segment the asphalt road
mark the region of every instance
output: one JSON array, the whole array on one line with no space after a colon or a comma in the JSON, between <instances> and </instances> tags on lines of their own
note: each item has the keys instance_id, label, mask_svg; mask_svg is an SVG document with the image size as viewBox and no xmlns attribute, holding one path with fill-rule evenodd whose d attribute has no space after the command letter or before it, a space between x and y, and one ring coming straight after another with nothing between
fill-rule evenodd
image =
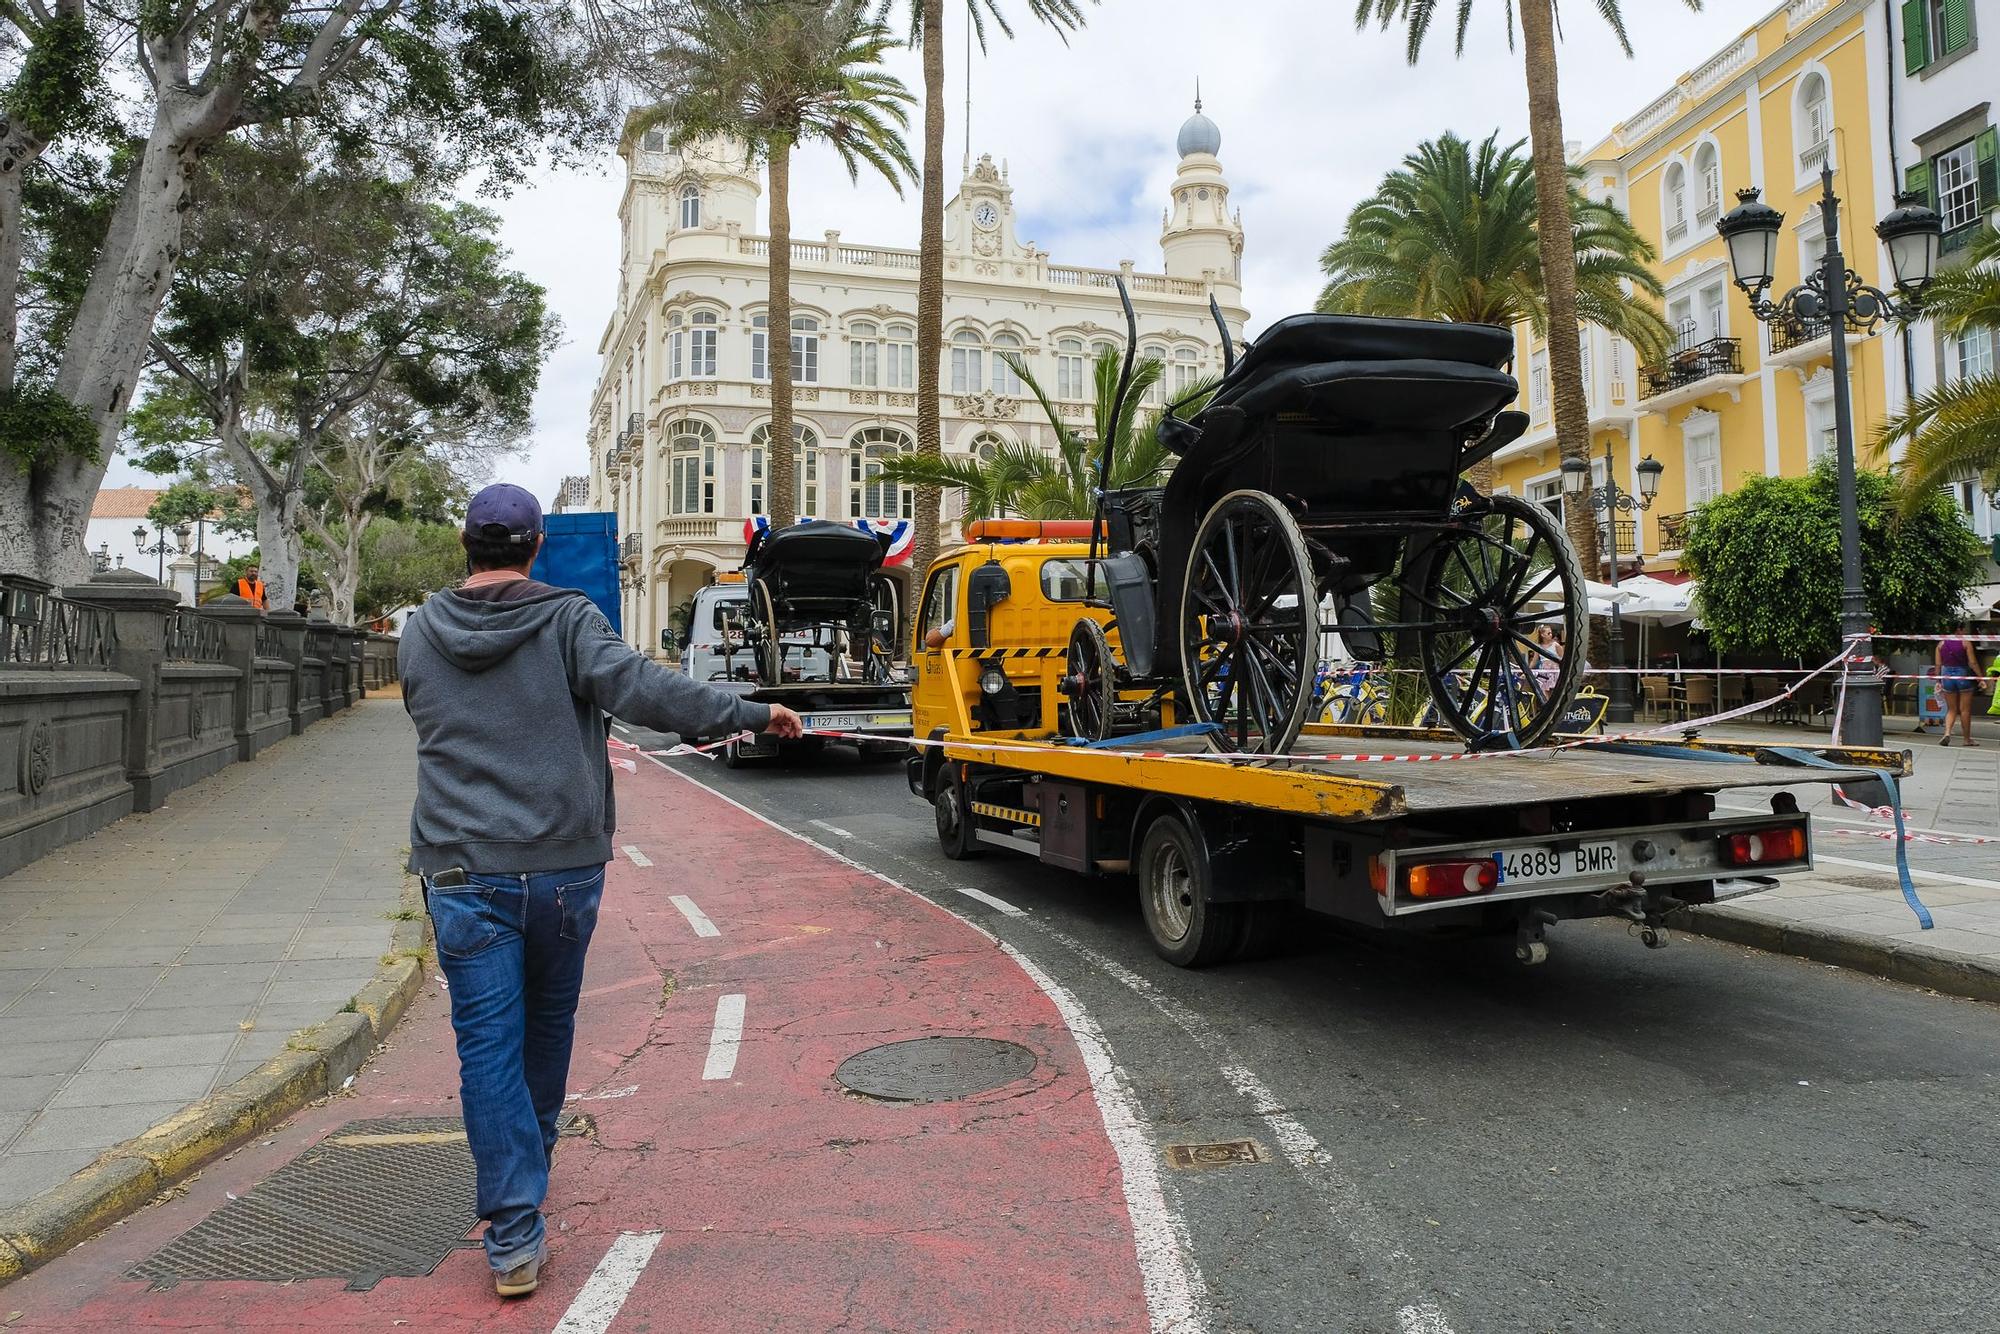
<instances>
[{"instance_id":1,"label":"asphalt road","mask_svg":"<svg viewBox=\"0 0 2000 1334\"><path fill-rule=\"evenodd\" d=\"M900 767L832 746L820 758L737 772L698 758L669 762L748 806L939 902L1010 942L1071 992L1102 1030L1160 1145L1252 1140L1270 1161L1167 1173L1168 1203L1184 1222L1217 1331L2000 1331L1994 1274L2000 1271L2000 1012L1835 969L1680 935L1666 951L1644 951L1621 925L1570 923L1551 931L1552 959L1534 970L1514 964L1509 941L1441 946L1353 936L1305 919L1278 958L1202 972L1180 971L1152 955L1129 879L1090 880L1000 852L953 864L938 852L927 807L908 794Z\"/></svg>"}]
</instances>

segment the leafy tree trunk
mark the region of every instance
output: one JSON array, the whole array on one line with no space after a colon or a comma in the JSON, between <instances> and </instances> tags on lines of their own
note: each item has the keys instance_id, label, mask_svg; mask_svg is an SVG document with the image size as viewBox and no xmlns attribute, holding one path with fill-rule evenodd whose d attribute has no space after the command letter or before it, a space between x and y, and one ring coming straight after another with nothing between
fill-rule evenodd
<instances>
[{"instance_id":1,"label":"leafy tree trunk","mask_svg":"<svg viewBox=\"0 0 2000 1334\"><path fill-rule=\"evenodd\" d=\"M1589 460L1590 446L1588 409L1583 393L1577 301L1574 233L1559 96L1552 0L1520 0L1520 15L1529 99L1531 148L1534 165L1539 218L1538 241L1546 289L1548 342L1555 428L1560 458ZM1595 516L1588 504L1565 505L1565 525L1583 570L1595 574L1599 565Z\"/></svg>"},{"instance_id":2,"label":"leafy tree trunk","mask_svg":"<svg viewBox=\"0 0 2000 1334\"><path fill-rule=\"evenodd\" d=\"M788 527L795 522L793 368L791 341L792 303L789 289L792 257L789 200L791 142L781 139L771 143L769 156L770 212L767 354L772 412L768 434L766 483L769 495L770 522L774 528Z\"/></svg>"},{"instance_id":3,"label":"leafy tree trunk","mask_svg":"<svg viewBox=\"0 0 2000 1334\"><path fill-rule=\"evenodd\" d=\"M923 7L921 52L924 82L924 134L916 344L917 457L934 461L941 458L941 419L940 384L944 295L943 268L943 191L945 117L944 0L917 0ZM914 589L939 551L940 487L922 482L914 488L914 530L910 562Z\"/></svg>"}]
</instances>

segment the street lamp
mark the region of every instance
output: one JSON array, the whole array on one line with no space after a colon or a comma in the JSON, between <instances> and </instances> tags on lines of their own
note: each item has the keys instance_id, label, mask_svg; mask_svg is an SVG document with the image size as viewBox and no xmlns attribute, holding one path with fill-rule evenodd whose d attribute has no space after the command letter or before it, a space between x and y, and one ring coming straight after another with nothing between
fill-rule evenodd
<instances>
[{"instance_id":1,"label":"street lamp","mask_svg":"<svg viewBox=\"0 0 2000 1334\"><path fill-rule=\"evenodd\" d=\"M1756 319L1802 331L1823 323L1829 335L1834 395L1842 567L1841 629L1856 669L1847 686L1846 739L1860 745L1879 746L1883 741L1881 679L1872 653L1871 626L1862 579L1847 332L1870 333L1884 320L1904 323L1918 316L1922 293L1935 276L1943 228L1941 217L1914 195L1898 195L1896 208L1877 225L1877 236L1888 250L1896 297L1863 282L1847 266L1838 244L1839 198L1834 194L1831 164L1823 166L1821 210L1825 247L1819 271L1774 301L1764 296L1774 279L1775 255L1784 215L1760 200L1757 188L1738 190L1739 206L1718 221L1717 230L1726 243L1734 280L1749 298Z\"/></svg>"},{"instance_id":2,"label":"street lamp","mask_svg":"<svg viewBox=\"0 0 2000 1334\"><path fill-rule=\"evenodd\" d=\"M164 556L177 552L174 545L166 541L164 525L155 525L154 530L156 537L155 542L148 544L145 540L147 529L142 523L133 530L136 548L140 555L154 555L157 559L157 581L164 584Z\"/></svg>"},{"instance_id":3,"label":"street lamp","mask_svg":"<svg viewBox=\"0 0 2000 1334\"><path fill-rule=\"evenodd\" d=\"M1615 588L1619 580L1619 553L1616 530L1618 513L1636 513L1651 509L1665 466L1649 455L1637 465L1638 495L1619 488L1614 476L1611 444L1607 440L1604 453L1606 481L1602 486L1591 487L1591 465L1586 459L1574 457L1564 459L1560 467L1565 498L1587 504L1595 511L1607 514L1610 563L1610 584ZM1620 603L1613 598L1608 640L1611 671L1609 717L1614 723L1630 723L1635 719L1629 679L1621 669L1625 666Z\"/></svg>"}]
</instances>

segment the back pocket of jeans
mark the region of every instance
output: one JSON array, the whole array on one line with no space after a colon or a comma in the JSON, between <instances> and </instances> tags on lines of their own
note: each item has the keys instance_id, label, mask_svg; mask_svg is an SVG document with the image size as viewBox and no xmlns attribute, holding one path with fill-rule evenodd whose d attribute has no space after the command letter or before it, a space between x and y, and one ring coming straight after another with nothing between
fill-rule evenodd
<instances>
[{"instance_id":1,"label":"back pocket of jeans","mask_svg":"<svg viewBox=\"0 0 2000 1334\"><path fill-rule=\"evenodd\" d=\"M586 944L593 933L599 910L605 874L601 870L587 879L557 887L557 899L561 921L560 932L562 940Z\"/></svg>"},{"instance_id":2,"label":"back pocket of jeans","mask_svg":"<svg viewBox=\"0 0 2000 1334\"><path fill-rule=\"evenodd\" d=\"M493 945L498 938L499 928L491 903L493 887L474 884L442 888L426 884L426 898L439 954L455 958L465 958L479 953Z\"/></svg>"}]
</instances>

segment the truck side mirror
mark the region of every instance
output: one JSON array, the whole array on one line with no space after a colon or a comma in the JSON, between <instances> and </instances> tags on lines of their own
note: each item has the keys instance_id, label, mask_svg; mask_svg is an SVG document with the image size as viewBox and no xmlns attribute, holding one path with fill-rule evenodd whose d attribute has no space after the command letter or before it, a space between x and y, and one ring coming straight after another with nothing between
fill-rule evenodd
<instances>
[{"instance_id":1,"label":"truck side mirror","mask_svg":"<svg viewBox=\"0 0 2000 1334\"><path fill-rule=\"evenodd\" d=\"M989 614L992 607L1007 599L1011 593L1011 581L1005 569L998 561L990 559L970 573L967 589L968 613L968 643L974 649L987 649L990 645L990 625Z\"/></svg>"}]
</instances>

